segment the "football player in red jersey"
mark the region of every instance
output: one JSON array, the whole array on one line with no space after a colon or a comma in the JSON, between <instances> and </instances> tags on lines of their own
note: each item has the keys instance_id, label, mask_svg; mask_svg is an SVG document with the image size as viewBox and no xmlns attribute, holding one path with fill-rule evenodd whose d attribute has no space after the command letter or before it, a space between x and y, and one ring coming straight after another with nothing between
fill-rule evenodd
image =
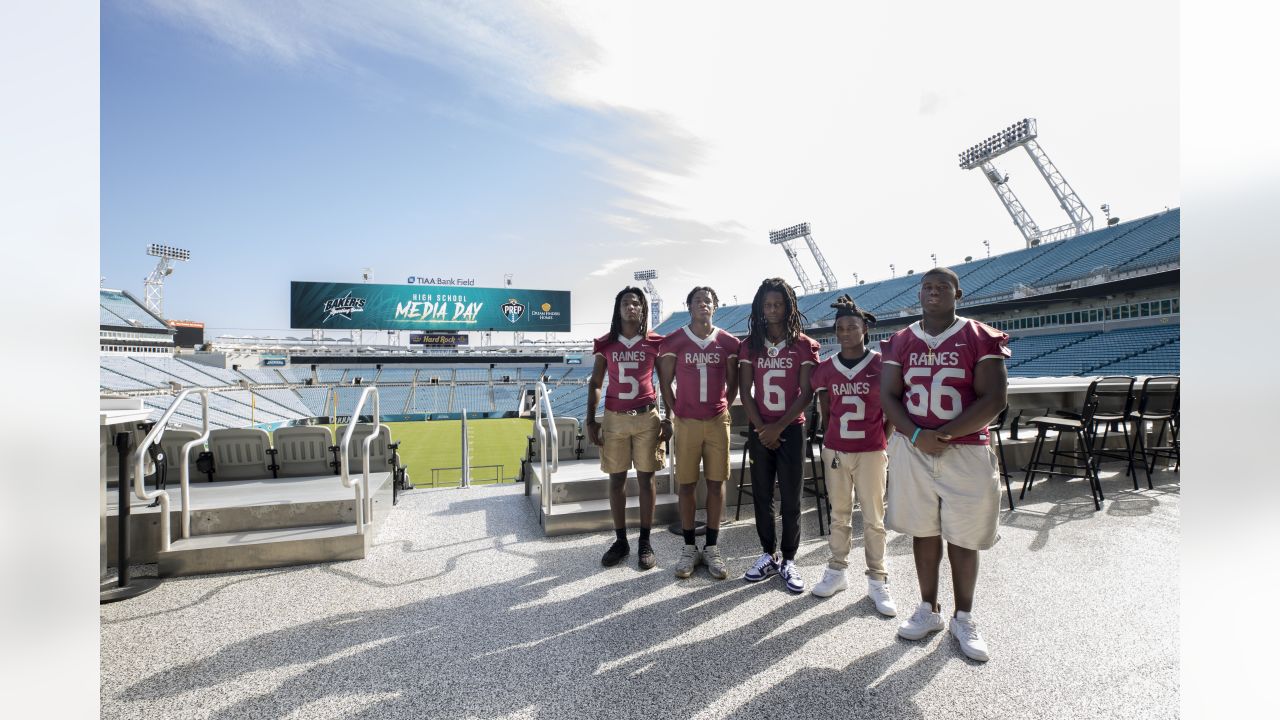
<instances>
[{"instance_id":1,"label":"football player in red jersey","mask_svg":"<svg viewBox=\"0 0 1280 720\"><path fill-rule=\"evenodd\" d=\"M680 578L688 578L700 562L705 563L711 576L717 579L726 579L728 572L718 546L718 536L724 502L723 487L729 476L730 460L730 421L728 409L738 392L737 365L740 340L711 324L719 299L711 287L692 288L686 300L691 322L664 338L659 352L658 373L665 405L674 417L676 475L679 488L679 505L684 547L674 573ZM707 528L704 550L701 554L695 543L696 490L700 464L706 477Z\"/></svg>"},{"instance_id":2,"label":"football player in red jersey","mask_svg":"<svg viewBox=\"0 0 1280 720\"><path fill-rule=\"evenodd\" d=\"M1006 405L1008 380L1004 359L1010 356L1007 334L976 321L956 316L955 305L963 295L957 274L941 266L922 274L919 295L923 318L881 342L883 365L881 395L882 409L897 430L889 442L889 482L885 525L913 537L913 552L922 601L912 616L899 626L898 634L907 639L920 639L944 627L937 596L944 539L948 547L956 609L949 626L965 655L980 662L989 659L988 649L971 615L979 565L979 551L989 549L996 542L1000 502L999 473L996 457L989 445L987 426Z\"/></svg>"},{"instance_id":3,"label":"football player in red jersey","mask_svg":"<svg viewBox=\"0 0 1280 720\"><path fill-rule=\"evenodd\" d=\"M839 352L821 363L812 373L811 382L819 401L820 427L824 427L822 456L832 511L830 545L831 557L822 577L812 590L814 596L827 597L847 588L848 557L852 547L852 517L855 500L860 504L864 529L864 553L869 594L879 613L891 617L896 615L896 607L887 589L888 576L885 564L886 536L884 525L887 456L885 451L887 423L880 405L879 376L882 372L881 355L867 348L865 342L869 330L876 322L875 316L858 307L851 296L844 294L831 306L837 310L834 322L835 335L840 345Z\"/></svg>"},{"instance_id":4,"label":"football player in red jersey","mask_svg":"<svg viewBox=\"0 0 1280 720\"><path fill-rule=\"evenodd\" d=\"M819 344L802 332L802 319L792 287L780 277L763 280L754 297L748 326L750 331L739 348L739 392L751 426L748 439L751 456L752 491L756 526L763 553L743 577L747 582L757 582L779 573L790 592L803 593L805 583L794 563L800 540L800 504L802 488L804 452L804 410L812 398L810 374L818 359ZM780 489L782 522L781 564L776 556L778 545L772 501L775 478Z\"/></svg>"},{"instance_id":5,"label":"football player in red jersey","mask_svg":"<svg viewBox=\"0 0 1280 720\"><path fill-rule=\"evenodd\" d=\"M614 566L630 552L626 535L626 497L625 484L628 471L634 464L639 487L640 532L638 547L639 568L646 571L657 563L651 546L650 535L656 500L654 474L666 464L662 443L671 436L670 421L660 420L656 407L657 394L653 382L654 368L662 336L648 331L649 308L644 292L637 287L626 287L616 295L609 333L594 341L594 366L588 389L586 424L590 441L601 448L601 470L610 476L610 506L616 538L601 559L604 566ZM606 392L603 422L597 422L596 413L605 376L610 380Z\"/></svg>"}]
</instances>

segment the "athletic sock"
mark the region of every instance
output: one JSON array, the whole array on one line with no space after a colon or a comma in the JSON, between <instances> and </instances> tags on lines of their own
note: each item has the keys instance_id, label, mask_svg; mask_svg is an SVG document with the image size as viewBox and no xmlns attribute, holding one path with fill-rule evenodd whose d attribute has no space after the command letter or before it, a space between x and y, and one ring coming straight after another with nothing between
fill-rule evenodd
<instances>
[{"instance_id":1,"label":"athletic sock","mask_svg":"<svg viewBox=\"0 0 1280 720\"><path fill-rule=\"evenodd\" d=\"M642 527L639 532L639 544L642 546L648 546L650 543L650 534L651 528L644 528Z\"/></svg>"},{"instance_id":2,"label":"athletic sock","mask_svg":"<svg viewBox=\"0 0 1280 720\"><path fill-rule=\"evenodd\" d=\"M682 533L685 545L694 545L696 541L696 529L682 529Z\"/></svg>"},{"instance_id":3,"label":"athletic sock","mask_svg":"<svg viewBox=\"0 0 1280 720\"><path fill-rule=\"evenodd\" d=\"M718 538L719 528L711 528L709 526L706 530L706 535L705 546L713 546L718 544Z\"/></svg>"},{"instance_id":4,"label":"athletic sock","mask_svg":"<svg viewBox=\"0 0 1280 720\"><path fill-rule=\"evenodd\" d=\"M628 544L626 534L626 528L616 528L615 531L617 541L625 545Z\"/></svg>"}]
</instances>

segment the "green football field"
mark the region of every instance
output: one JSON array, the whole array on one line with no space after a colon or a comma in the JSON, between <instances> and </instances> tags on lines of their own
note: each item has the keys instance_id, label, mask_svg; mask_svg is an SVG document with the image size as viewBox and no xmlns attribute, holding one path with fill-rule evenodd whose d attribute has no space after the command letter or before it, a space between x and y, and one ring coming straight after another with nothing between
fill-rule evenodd
<instances>
[{"instance_id":1,"label":"green football field","mask_svg":"<svg viewBox=\"0 0 1280 720\"><path fill-rule=\"evenodd\" d=\"M461 476L461 421L457 420L383 423L391 428L392 441L400 441L400 461L407 465L411 481L417 487L445 486L457 486ZM517 480L520 470L520 460L527 448L527 437L532 431L532 420L508 417L503 419L469 420L471 479L473 485Z\"/></svg>"}]
</instances>

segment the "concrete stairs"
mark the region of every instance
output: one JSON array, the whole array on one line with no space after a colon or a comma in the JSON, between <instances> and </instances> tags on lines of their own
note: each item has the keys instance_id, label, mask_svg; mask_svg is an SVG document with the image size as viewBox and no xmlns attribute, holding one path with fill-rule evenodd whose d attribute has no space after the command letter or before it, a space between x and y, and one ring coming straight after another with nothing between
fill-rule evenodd
<instances>
[{"instance_id":1,"label":"concrete stairs","mask_svg":"<svg viewBox=\"0 0 1280 720\"><path fill-rule=\"evenodd\" d=\"M160 511L137 502L131 504L130 525L131 564L156 562L160 576L192 575L357 559L363 558L392 505L392 476L388 471L369 474L374 509L362 535L355 527L355 502L353 490L343 487L335 475L191 484L191 538L181 539L181 494L177 487L170 485L170 551L159 552ZM108 508L109 562L115 564L116 508Z\"/></svg>"},{"instance_id":2,"label":"concrete stairs","mask_svg":"<svg viewBox=\"0 0 1280 720\"><path fill-rule=\"evenodd\" d=\"M600 471L599 458L585 458L581 460L561 460L558 471L551 478L552 509L550 514L546 513L543 500L544 484L541 477L541 465L535 462L530 469L528 484L528 496L532 507L537 514L547 536L593 532L612 529L613 525L609 502L609 480L607 474ZM669 524L678 518L678 502L668 468L655 475L657 493L654 526ZM626 515L628 527L638 527L640 519L637 481L633 469L627 480L627 506Z\"/></svg>"}]
</instances>

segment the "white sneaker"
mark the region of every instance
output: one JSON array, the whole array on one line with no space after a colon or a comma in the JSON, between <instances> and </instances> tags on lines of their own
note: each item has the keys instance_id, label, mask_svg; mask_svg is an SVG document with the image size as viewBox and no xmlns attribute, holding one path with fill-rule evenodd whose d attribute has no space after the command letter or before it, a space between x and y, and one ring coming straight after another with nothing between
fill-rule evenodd
<instances>
[{"instance_id":1,"label":"white sneaker","mask_svg":"<svg viewBox=\"0 0 1280 720\"><path fill-rule=\"evenodd\" d=\"M875 604L877 611L883 615L890 617L896 616L897 610L896 606L888 591L886 582L870 578L868 580L868 594Z\"/></svg>"},{"instance_id":2,"label":"white sneaker","mask_svg":"<svg viewBox=\"0 0 1280 720\"><path fill-rule=\"evenodd\" d=\"M829 597L839 591L847 589L847 575L845 570L826 567L821 579L812 589L812 594L821 597Z\"/></svg>"},{"instance_id":3,"label":"white sneaker","mask_svg":"<svg viewBox=\"0 0 1280 720\"><path fill-rule=\"evenodd\" d=\"M727 567L721 555L718 545L709 545L704 548L702 555L703 561L706 566L711 577L720 580L726 579L728 575Z\"/></svg>"},{"instance_id":4,"label":"white sneaker","mask_svg":"<svg viewBox=\"0 0 1280 720\"><path fill-rule=\"evenodd\" d=\"M959 642L962 652L968 657L976 661L986 662L990 659L986 644L978 632L976 623L969 612L960 611L950 620L950 632Z\"/></svg>"},{"instance_id":5,"label":"white sneaker","mask_svg":"<svg viewBox=\"0 0 1280 720\"><path fill-rule=\"evenodd\" d=\"M701 555L696 546L697 545L684 545L676 566L674 572L676 577L681 579L690 577L701 560Z\"/></svg>"},{"instance_id":6,"label":"white sneaker","mask_svg":"<svg viewBox=\"0 0 1280 720\"><path fill-rule=\"evenodd\" d=\"M921 602L910 618L899 625L897 633L900 637L910 640L919 640L934 632L942 630L945 626L942 616L933 610L929 602Z\"/></svg>"}]
</instances>

